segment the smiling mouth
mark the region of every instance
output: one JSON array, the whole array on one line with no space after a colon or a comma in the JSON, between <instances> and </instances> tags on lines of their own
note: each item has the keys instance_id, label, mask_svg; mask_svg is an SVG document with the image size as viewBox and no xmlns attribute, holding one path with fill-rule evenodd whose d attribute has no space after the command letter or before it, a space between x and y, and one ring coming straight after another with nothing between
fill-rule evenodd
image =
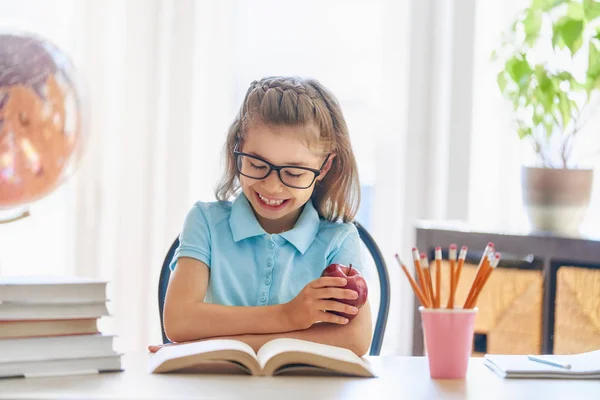
<instances>
[{"instance_id":1,"label":"smiling mouth","mask_svg":"<svg viewBox=\"0 0 600 400\"><path fill-rule=\"evenodd\" d=\"M263 196L257 192L256 191L256 196L259 202L262 205L270 209L278 209L285 205L289 200L290 199L271 199L264 196Z\"/></svg>"}]
</instances>

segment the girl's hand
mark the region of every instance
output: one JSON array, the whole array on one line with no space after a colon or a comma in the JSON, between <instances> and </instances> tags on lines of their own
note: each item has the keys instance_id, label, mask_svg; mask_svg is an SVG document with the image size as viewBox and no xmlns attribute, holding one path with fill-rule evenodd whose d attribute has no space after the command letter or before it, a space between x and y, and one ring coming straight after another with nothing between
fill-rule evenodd
<instances>
[{"instance_id":1,"label":"girl's hand","mask_svg":"<svg viewBox=\"0 0 600 400\"><path fill-rule=\"evenodd\" d=\"M291 330L301 330L309 328L316 322L328 322L338 324L347 324L349 319L330 313L325 311L335 311L350 314L357 314L359 310L355 307L342 303L334 299L356 299L358 295L354 290L346 289L342 289L348 281L344 278L330 277L321 277L308 284L304 288L294 299L287 303L282 305L284 317L289 324Z\"/></svg>"},{"instance_id":2,"label":"girl's hand","mask_svg":"<svg viewBox=\"0 0 600 400\"><path fill-rule=\"evenodd\" d=\"M158 345L148 345L148 351L151 353L155 353L162 348L173 344L160 344Z\"/></svg>"}]
</instances>

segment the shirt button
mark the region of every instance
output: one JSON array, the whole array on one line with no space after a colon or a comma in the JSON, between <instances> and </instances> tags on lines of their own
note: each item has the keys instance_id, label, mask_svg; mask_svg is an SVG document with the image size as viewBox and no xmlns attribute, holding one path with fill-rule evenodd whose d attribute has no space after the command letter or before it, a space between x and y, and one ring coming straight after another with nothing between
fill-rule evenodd
<instances>
[{"instance_id":1,"label":"shirt button","mask_svg":"<svg viewBox=\"0 0 600 400\"><path fill-rule=\"evenodd\" d=\"M271 267L273 264L273 262L270 258L267 262L267 266Z\"/></svg>"},{"instance_id":2,"label":"shirt button","mask_svg":"<svg viewBox=\"0 0 600 400\"><path fill-rule=\"evenodd\" d=\"M269 246L272 250L275 246L275 243L274 242L270 242L269 245Z\"/></svg>"},{"instance_id":3,"label":"shirt button","mask_svg":"<svg viewBox=\"0 0 600 400\"><path fill-rule=\"evenodd\" d=\"M260 302L265 302L266 300L266 296L264 295L262 295L260 299L262 301Z\"/></svg>"},{"instance_id":4,"label":"shirt button","mask_svg":"<svg viewBox=\"0 0 600 400\"><path fill-rule=\"evenodd\" d=\"M268 277L266 280L265 278L265 283L266 285L270 285L271 283L271 281Z\"/></svg>"}]
</instances>

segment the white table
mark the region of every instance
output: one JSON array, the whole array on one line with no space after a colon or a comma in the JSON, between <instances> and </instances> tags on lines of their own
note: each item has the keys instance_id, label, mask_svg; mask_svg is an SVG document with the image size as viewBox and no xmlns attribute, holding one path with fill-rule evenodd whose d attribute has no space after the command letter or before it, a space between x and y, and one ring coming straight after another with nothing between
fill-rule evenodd
<instances>
[{"instance_id":1,"label":"white table","mask_svg":"<svg viewBox=\"0 0 600 400\"><path fill-rule=\"evenodd\" d=\"M125 372L77 376L0 380L0 399L48 399L52 398L71 399L174 399L193 398L198 399L217 398L242 399L307 399L311 400L330 399L359 399L364 400L387 399L509 399L600 399L600 381L552 380L506 380L499 377L485 367L481 359L471 358L467 380L432 380L429 376L427 361L424 357L370 357L371 361L379 374L379 378L303 377L255 377L239 375L186 375L180 374L158 375L148 374L146 368L147 354L124 355Z\"/></svg>"}]
</instances>

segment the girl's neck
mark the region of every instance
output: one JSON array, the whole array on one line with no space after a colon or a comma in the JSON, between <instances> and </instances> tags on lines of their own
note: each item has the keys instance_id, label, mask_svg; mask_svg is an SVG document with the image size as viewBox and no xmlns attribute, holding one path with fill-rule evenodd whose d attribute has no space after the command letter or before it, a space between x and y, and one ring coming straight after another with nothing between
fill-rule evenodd
<instances>
[{"instance_id":1,"label":"girl's neck","mask_svg":"<svg viewBox=\"0 0 600 400\"><path fill-rule=\"evenodd\" d=\"M281 218L276 220L262 218L258 213L254 212L258 222L265 231L270 234L279 234L291 230L295 225L302 211L303 207Z\"/></svg>"}]
</instances>

